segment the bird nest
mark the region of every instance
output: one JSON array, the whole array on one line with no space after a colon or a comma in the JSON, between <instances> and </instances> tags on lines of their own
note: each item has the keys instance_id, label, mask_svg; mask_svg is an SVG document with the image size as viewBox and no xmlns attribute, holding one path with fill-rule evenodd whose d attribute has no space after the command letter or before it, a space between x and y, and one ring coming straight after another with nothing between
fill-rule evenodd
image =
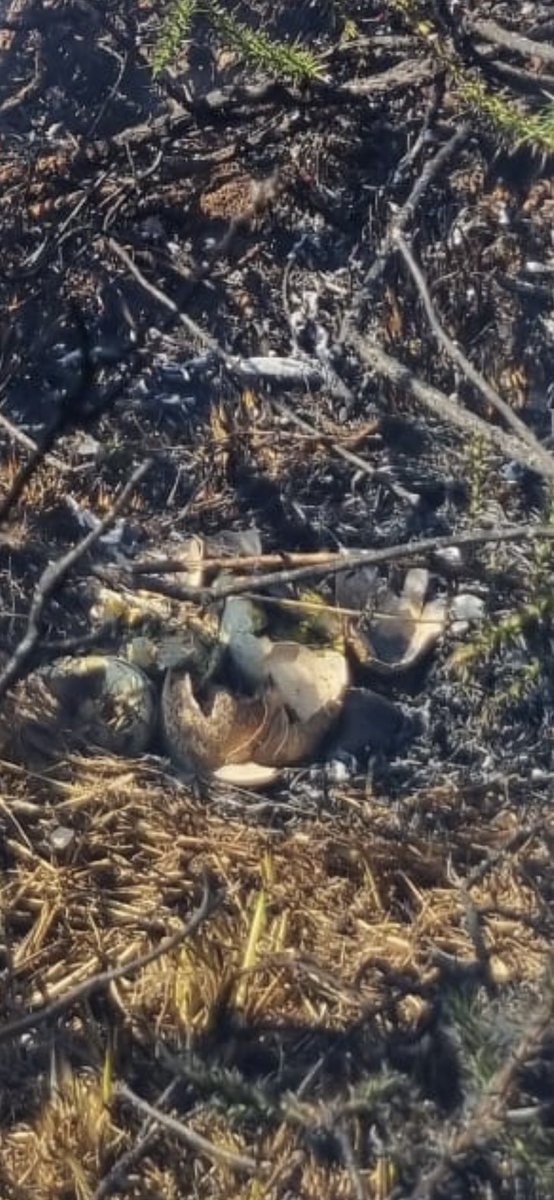
<instances>
[{"instance_id":1,"label":"bird nest","mask_svg":"<svg viewBox=\"0 0 554 1200\"><path fill-rule=\"evenodd\" d=\"M191 43L165 75L152 79L152 49L161 25L157 4L16 3L0 33L2 396L0 419L0 848L0 1194L4 1200L180 1200L288 1200L548 1199L553 1194L551 1117L552 773L552 460L548 389L552 373L552 185L549 175L550 14L541 2L516 17L494 0L478 15L472 7L389 3L243 5L236 20L262 20L273 38L303 39L322 57L317 81L269 83L225 41L215 5L196 6Z\"/></svg>"}]
</instances>

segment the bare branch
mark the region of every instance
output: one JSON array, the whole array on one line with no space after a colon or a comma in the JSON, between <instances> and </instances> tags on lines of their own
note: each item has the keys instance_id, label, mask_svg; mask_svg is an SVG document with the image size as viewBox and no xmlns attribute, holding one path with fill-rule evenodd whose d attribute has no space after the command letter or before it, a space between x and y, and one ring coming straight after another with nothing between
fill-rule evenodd
<instances>
[{"instance_id":1,"label":"bare branch","mask_svg":"<svg viewBox=\"0 0 554 1200\"><path fill-rule=\"evenodd\" d=\"M79 377L74 386L70 388L61 401L53 418L43 434L40 443L33 448L29 458L19 470L10 488L0 503L0 524L5 520L22 495L29 481L49 454L58 438L76 423L76 415L83 407L96 373L96 366L90 352L90 343L85 323L77 304L73 302L71 306L81 345L81 365Z\"/></svg>"},{"instance_id":2,"label":"bare branch","mask_svg":"<svg viewBox=\"0 0 554 1200\"><path fill-rule=\"evenodd\" d=\"M468 125L462 125L425 165L417 179L406 201L394 216L376 252L373 263L366 277L353 314L351 313L343 325L342 336L348 337L353 327L353 319L360 311L363 301L367 299L371 291L380 280L383 274L389 257L394 247L394 237L395 233L404 231L411 223L419 206L431 185L451 158L459 151L468 139L470 130Z\"/></svg>"},{"instance_id":3,"label":"bare branch","mask_svg":"<svg viewBox=\"0 0 554 1200\"><path fill-rule=\"evenodd\" d=\"M293 359L267 355L263 356L240 357L227 352L212 335L205 330L186 314L182 312L174 301L162 290L147 279L122 246L115 239L109 238L106 244L124 264L135 279L150 295L172 314L174 318L216 358L231 377L248 385L261 380L278 381L294 385L301 384L305 386L321 386L324 375L323 367L319 362L301 358Z\"/></svg>"},{"instance_id":4,"label":"bare branch","mask_svg":"<svg viewBox=\"0 0 554 1200\"><path fill-rule=\"evenodd\" d=\"M170 573L182 573L190 568L196 569L201 568L203 572L221 570L230 571L250 569L254 570L263 567L302 566L320 563L331 563L341 556L335 551L323 551L299 553L284 551L280 553L271 553L255 555L210 557L200 560L190 557L161 559L157 561L153 559L139 561L131 563L131 571L134 576L151 575Z\"/></svg>"},{"instance_id":5,"label":"bare branch","mask_svg":"<svg viewBox=\"0 0 554 1200\"><path fill-rule=\"evenodd\" d=\"M171 313L189 333L208 349L226 365L230 362L230 357L221 348L216 340L196 323L193 319L182 313L176 303L164 292L148 280L124 248L113 237L106 240L107 246L120 260L143 289Z\"/></svg>"},{"instance_id":6,"label":"bare branch","mask_svg":"<svg viewBox=\"0 0 554 1200\"><path fill-rule=\"evenodd\" d=\"M148 1115L143 1122L135 1142L113 1165L95 1190L92 1200L104 1200L116 1190L120 1190L123 1181L130 1171L140 1160L158 1131L159 1122ZM179 1079L173 1079L160 1095L154 1107L156 1113L168 1105L179 1083Z\"/></svg>"},{"instance_id":7,"label":"bare branch","mask_svg":"<svg viewBox=\"0 0 554 1200\"><path fill-rule=\"evenodd\" d=\"M524 463L528 468L544 476L544 471L541 466L542 458L546 453L541 446L540 460L527 444L472 412L437 388L414 375L410 369L384 351L378 343L352 330L347 336L351 344L368 366L411 395L442 420L469 434L481 436L490 442L504 457Z\"/></svg>"},{"instance_id":8,"label":"bare branch","mask_svg":"<svg viewBox=\"0 0 554 1200\"><path fill-rule=\"evenodd\" d=\"M270 587L299 582L312 578L320 578L367 565L381 565L402 560L430 556L451 547L474 548L480 545L543 539L550 541L554 539L554 525L526 524L497 529L475 530L464 534L420 539L409 543L351 553L339 554L334 561L314 562L307 565L268 573L264 575L241 577L217 588L203 586L177 585L155 578L139 584L141 589L182 601L192 601L209 604L250 591L254 585L258 592ZM131 573L98 567L93 569L94 575L110 585L134 586Z\"/></svg>"},{"instance_id":9,"label":"bare branch","mask_svg":"<svg viewBox=\"0 0 554 1200\"><path fill-rule=\"evenodd\" d=\"M39 642L44 611L46 604L71 570L111 527L117 516L124 506L136 485L143 477L151 466L152 460L146 460L133 473L110 510L93 530L88 533L78 544L56 561L49 564L42 573L34 591L26 632L14 651L0 675L0 701L9 688L22 674L28 660Z\"/></svg>"},{"instance_id":10,"label":"bare branch","mask_svg":"<svg viewBox=\"0 0 554 1200\"><path fill-rule=\"evenodd\" d=\"M178 1136L182 1140L192 1149L214 1162L230 1167L237 1171L252 1174L259 1170L258 1164L253 1158L236 1153L222 1146L217 1146L182 1122L171 1116L158 1110L140 1097L125 1084L120 1083L116 1085L116 1094L129 1101L132 1105L151 1119Z\"/></svg>"},{"instance_id":11,"label":"bare branch","mask_svg":"<svg viewBox=\"0 0 554 1200\"><path fill-rule=\"evenodd\" d=\"M435 337L451 359L458 365L466 377L477 389L488 403L499 413L530 452L535 463L535 467L547 480L554 481L554 458L541 444L532 432L474 366L455 342L447 333L437 317L424 276L400 230L396 229L394 233L394 242L408 267L416 285L427 315L428 320Z\"/></svg>"},{"instance_id":12,"label":"bare branch","mask_svg":"<svg viewBox=\"0 0 554 1200\"><path fill-rule=\"evenodd\" d=\"M4 412L0 411L0 427L4 428L10 438L35 454L39 453L39 447L35 440L6 416ZM53 454L45 454L44 459L59 470L64 472L72 468L59 457Z\"/></svg>"},{"instance_id":13,"label":"bare branch","mask_svg":"<svg viewBox=\"0 0 554 1200\"><path fill-rule=\"evenodd\" d=\"M420 498L409 492L391 478L389 473L381 468L374 467L360 456L336 442L330 441L330 448L333 453L374 481L388 487L400 499L412 505ZM318 431L290 408L281 402L273 400L272 405L276 412L305 432L313 436L318 437Z\"/></svg>"}]
</instances>

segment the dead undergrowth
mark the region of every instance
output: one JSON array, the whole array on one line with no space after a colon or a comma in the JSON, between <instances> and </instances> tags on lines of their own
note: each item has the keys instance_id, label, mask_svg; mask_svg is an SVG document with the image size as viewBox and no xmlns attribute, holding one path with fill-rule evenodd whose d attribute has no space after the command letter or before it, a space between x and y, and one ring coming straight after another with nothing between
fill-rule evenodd
<instances>
[{"instance_id":1,"label":"dead undergrowth","mask_svg":"<svg viewBox=\"0 0 554 1200\"><path fill-rule=\"evenodd\" d=\"M522 19L512 5L491 0L457 32L449 6L378 3L308 7L249 5L275 36L308 38L328 74L309 88L262 82L209 31L157 82L149 71L160 16L156 3L12 5L0 49L2 328L0 643L3 669L28 629L33 597L40 593L37 632L2 699L0 782L0 1195L3 1200L183 1200L335 1200L546 1199L552 1195L552 732L551 543L532 534L552 518L549 389L552 377L552 172L545 153L515 145L462 82L516 89L510 101L534 114L550 88L546 5ZM21 740L29 670L61 654L117 645L117 622L98 630L89 624L101 574L196 534L258 528L266 554L307 554L341 549L387 550L425 537L431 547L419 556L439 594L460 605L431 660L410 675L385 679L362 667L356 681L390 702L389 722L369 729L366 754L339 754L288 772L268 794L183 781L157 749L135 760L79 753L61 743L33 762ZM96 527L98 538L46 595L43 572ZM532 532L518 539L451 550L459 535L517 525ZM122 488L147 457L152 461L114 521L109 516ZM377 572L398 594L406 571L397 552ZM445 347L444 329L494 391L492 396ZM430 296L435 325L398 233L408 238ZM498 25L536 40L539 50L499 40ZM332 574L314 585L329 604L338 596Z\"/></svg>"},{"instance_id":2,"label":"dead undergrowth","mask_svg":"<svg viewBox=\"0 0 554 1200\"><path fill-rule=\"evenodd\" d=\"M28 1034L16 1056L9 1042L3 1052L3 1167L7 1188L23 1182L29 1195L90 1194L132 1141L140 1116L118 1095L116 1080L125 1079L153 1103L175 1077L188 1127L209 1137L214 1165L180 1153L170 1131L158 1132L145 1149L136 1185L124 1185L123 1194L149 1196L163 1186L168 1194L245 1195L243 1174L217 1162L220 1148L254 1159L253 1176L276 1193L294 1178L298 1194L349 1195L351 1185L331 1160L342 1157L337 1131L343 1129L370 1187L386 1161L390 1179L409 1183L459 1123L457 1102L475 1055L500 1055L478 1028L475 1047L458 1047L469 1019L463 1006L499 1007L503 1041L510 1045L510 1007L524 1002L527 1021L538 1005L552 930L540 881L549 868L554 831L549 813L523 796L515 781L484 791L443 787L393 806L355 788L330 788L327 811L286 828L278 802L192 796L154 763L76 758L48 778L3 765L4 852L10 865L3 892L9 1020L57 999L110 964L130 962L186 918L206 875L222 893L219 903L193 941L68 1013L55 1035L48 1025ZM434 1147L405 1140L409 1128L433 1131ZM514 1079L510 1102L515 1105L521 1083Z\"/></svg>"}]
</instances>

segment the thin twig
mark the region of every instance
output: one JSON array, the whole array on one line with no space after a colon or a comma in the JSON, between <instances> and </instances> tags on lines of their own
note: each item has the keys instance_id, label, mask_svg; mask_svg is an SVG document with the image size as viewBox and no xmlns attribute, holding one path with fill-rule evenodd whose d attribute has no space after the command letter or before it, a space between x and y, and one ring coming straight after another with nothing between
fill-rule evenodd
<instances>
[{"instance_id":1,"label":"thin twig","mask_svg":"<svg viewBox=\"0 0 554 1200\"><path fill-rule=\"evenodd\" d=\"M0 1043L19 1037L30 1030L59 1017L69 1009L98 992L104 990L119 979L132 977L158 959L171 952L192 936L215 907L216 899L209 889L208 883L204 881L203 895L200 904L185 926L167 938L158 945L127 963L120 964L92 975L64 993L60 997L25 1015L0 1027Z\"/></svg>"},{"instance_id":2,"label":"thin twig","mask_svg":"<svg viewBox=\"0 0 554 1200\"><path fill-rule=\"evenodd\" d=\"M337 551L324 551L300 553L282 551L278 553L270 553L255 555L224 556L200 559L184 555L181 559L173 558L154 560L141 560L132 564L130 568L134 576L179 573L189 570L215 571L224 570L228 571L250 569L255 570L261 567L300 566L322 563L332 562L339 556Z\"/></svg>"},{"instance_id":3,"label":"thin twig","mask_svg":"<svg viewBox=\"0 0 554 1200\"><path fill-rule=\"evenodd\" d=\"M441 104L444 99L445 81L443 72L436 81L431 91L431 96L426 108L418 134L415 140L396 165L392 181L392 187L398 186L407 176L410 169L417 161L422 151L429 143L429 139L433 137L432 125L439 111Z\"/></svg>"},{"instance_id":4,"label":"thin twig","mask_svg":"<svg viewBox=\"0 0 554 1200\"><path fill-rule=\"evenodd\" d=\"M13 441L18 442L21 446L35 454L39 453L39 447L35 440L6 416L4 412L0 411L0 427L2 427ZM66 471L71 470L71 466L56 455L52 454L44 454L44 460L61 471Z\"/></svg>"},{"instance_id":5,"label":"thin twig","mask_svg":"<svg viewBox=\"0 0 554 1200\"><path fill-rule=\"evenodd\" d=\"M135 1142L113 1165L101 1181L95 1191L92 1200L105 1200L115 1189L120 1190L123 1181L145 1152L158 1131L159 1123L148 1115L143 1122ZM174 1078L158 1097L155 1107L156 1112L168 1105L180 1082Z\"/></svg>"},{"instance_id":6,"label":"thin twig","mask_svg":"<svg viewBox=\"0 0 554 1200\"><path fill-rule=\"evenodd\" d=\"M35 35L36 41L34 56L34 65L32 77L13 93L0 103L0 116L11 113L17 108L28 103L37 93L43 84L46 73L46 68L43 58L43 37L38 31Z\"/></svg>"},{"instance_id":7,"label":"thin twig","mask_svg":"<svg viewBox=\"0 0 554 1200\"><path fill-rule=\"evenodd\" d=\"M255 587L258 592L270 587L300 582L310 578L320 578L368 565L379 565L420 556L426 557L451 547L472 548L483 545L537 539L554 540L554 525L527 524L500 529L480 530L458 535L419 539L413 542L341 555L335 561L282 570L255 577ZM193 601L199 603L214 603L231 596L241 595L252 589L253 581L251 575L230 582L217 588L187 585L174 585L160 579L150 579L147 584L141 582L141 590L148 591L181 601ZM126 586L132 586L132 578L118 569L95 567L92 574L112 586L116 583Z\"/></svg>"},{"instance_id":8,"label":"thin twig","mask_svg":"<svg viewBox=\"0 0 554 1200\"><path fill-rule=\"evenodd\" d=\"M391 478L390 474L385 470L373 466L355 453L335 442L330 442L330 448L333 453L344 460L371 479L388 487L399 498L413 505L419 500L419 496L408 491ZM304 432L317 437L318 431L290 408L280 401L272 400L272 406L277 413L285 419L293 423ZM327 435L322 434L318 436L327 437Z\"/></svg>"},{"instance_id":9,"label":"thin twig","mask_svg":"<svg viewBox=\"0 0 554 1200\"><path fill-rule=\"evenodd\" d=\"M267 596L250 591L243 594L244 598L253 602L276 607L281 609L312 613L316 616L324 617L326 613L336 617L347 617L360 618L360 609L350 608L325 603L318 599L312 602L306 600L285 598L277 596ZM372 619L387 622L398 622L398 616L397 612L388 612L372 607ZM420 616L417 620L418 626L432 625L436 626L437 620L436 615L428 618Z\"/></svg>"},{"instance_id":10,"label":"thin twig","mask_svg":"<svg viewBox=\"0 0 554 1200\"><path fill-rule=\"evenodd\" d=\"M380 280L385 270L387 262L394 247L394 237L395 233L404 231L414 218L417 209L431 185L446 164L461 148L469 137L470 129L469 125L462 125L424 166L402 207L394 216L376 252L373 263L366 276L353 313L350 313L343 324L341 336L347 338L353 329L353 318L360 313L362 303L367 300L373 289Z\"/></svg>"},{"instance_id":11,"label":"thin twig","mask_svg":"<svg viewBox=\"0 0 554 1200\"><path fill-rule=\"evenodd\" d=\"M407 199L393 220L391 231L391 249L394 239L394 234L404 231L413 220L417 209L421 203L430 186L453 156L461 149L468 139L471 131L470 124L462 124L451 137L424 166Z\"/></svg>"},{"instance_id":12,"label":"thin twig","mask_svg":"<svg viewBox=\"0 0 554 1200\"><path fill-rule=\"evenodd\" d=\"M543 833L545 824L544 819L540 818L533 825L517 828L499 849L488 852L485 857L465 876L464 885L468 892L474 887L482 882L483 878L500 863L504 861L511 855L529 845L532 841Z\"/></svg>"},{"instance_id":13,"label":"thin twig","mask_svg":"<svg viewBox=\"0 0 554 1200\"><path fill-rule=\"evenodd\" d=\"M428 320L435 337L451 359L459 366L465 376L477 389L488 403L500 414L516 435L528 448L535 460L542 475L549 480L554 480L554 458L542 445L532 432L473 365L464 353L442 326L435 311L425 279L401 231L397 228L394 233L394 242L409 269L415 283L426 312Z\"/></svg>"},{"instance_id":14,"label":"thin twig","mask_svg":"<svg viewBox=\"0 0 554 1200\"><path fill-rule=\"evenodd\" d=\"M205 330L186 314L182 312L174 301L158 287L149 281L121 245L115 239L107 238L106 244L124 264L139 284L167 310L171 313L176 320L213 355L232 378L246 384L265 379L273 380L277 379L286 380L290 383L320 386L324 376L324 370L319 362L311 362L306 359L281 359L270 356L243 358L228 353L211 334Z\"/></svg>"},{"instance_id":15,"label":"thin twig","mask_svg":"<svg viewBox=\"0 0 554 1200\"><path fill-rule=\"evenodd\" d=\"M119 513L125 505L136 485L143 477L151 466L152 460L146 460L134 471L109 511L93 530L88 533L77 545L57 560L48 564L39 579L34 591L26 631L0 675L0 701L9 688L22 674L25 666L40 639L44 609L49 600L71 570L110 528Z\"/></svg>"},{"instance_id":16,"label":"thin twig","mask_svg":"<svg viewBox=\"0 0 554 1200\"><path fill-rule=\"evenodd\" d=\"M107 642L114 644L117 640L116 636L118 625L117 618L107 620L98 627L85 634L77 635L71 637L53 640L42 640L39 650L40 655L51 659L72 654L76 654L91 648L95 648Z\"/></svg>"},{"instance_id":17,"label":"thin twig","mask_svg":"<svg viewBox=\"0 0 554 1200\"><path fill-rule=\"evenodd\" d=\"M4 521L20 499L28 483L52 449L59 437L77 424L79 411L84 410L85 401L94 379L97 368L90 352L90 342L86 326L78 306L74 303L72 308L81 346L81 366L78 380L66 393L49 425L44 432L40 443L32 450L28 459L20 468L6 494L0 502L0 524Z\"/></svg>"},{"instance_id":18,"label":"thin twig","mask_svg":"<svg viewBox=\"0 0 554 1200\"><path fill-rule=\"evenodd\" d=\"M163 1127L175 1134L192 1149L216 1163L222 1164L235 1170L251 1174L258 1171L259 1165L252 1157L237 1154L223 1146L217 1146L182 1122L171 1116L160 1111L139 1096L125 1084L119 1083L115 1087L116 1094L130 1102L133 1106Z\"/></svg>"},{"instance_id":19,"label":"thin twig","mask_svg":"<svg viewBox=\"0 0 554 1200\"><path fill-rule=\"evenodd\" d=\"M543 474L539 460L527 445L517 438L480 417L434 386L420 379L406 366L386 353L377 342L352 330L348 334L348 340L364 362L373 370L413 397L443 421L467 433L480 436L495 446L504 457L523 463L536 472Z\"/></svg>"},{"instance_id":20,"label":"thin twig","mask_svg":"<svg viewBox=\"0 0 554 1200\"><path fill-rule=\"evenodd\" d=\"M367 1200L367 1193L361 1176L359 1167L357 1163L352 1144L344 1123L337 1126L336 1122L330 1121L328 1128L331 1134L335 1139L339 1146L342 1154L343 1161L348 1171L352 1184L354 1195L357 1200Z\"/></svg>"},{"instance_id":21,"label":"thin twig","mask_svg":"<svg viewBox=\"0 0 554 1200\"><path fill-rule=\"evenodd\" d=\"M475 954L476 973L489 994L494 994L495 988L495 983L491 967L491 952L487 945L485 937L485 925L482 914L473 900L466 882L457 872L452 862L447 864L447 879L451 882L458 892L461 904L464 910L466 930L472 943Z\"/></svg>"},{"instance_id":22,"label":"thin twig","mask_svg":"<svg viewBox=\"0 0 554 1200\"><path fill-rule=\"evenodd\" d=\"M227 366L231 365L231 357L223 351L218 342L191 318L180 310L177 304L164 292L148 280L120 243L115 239L109 237L106 241L107 246L122 262L141 287L177 318L181 325L194 337Z\"/></svg>"}]
</instances>

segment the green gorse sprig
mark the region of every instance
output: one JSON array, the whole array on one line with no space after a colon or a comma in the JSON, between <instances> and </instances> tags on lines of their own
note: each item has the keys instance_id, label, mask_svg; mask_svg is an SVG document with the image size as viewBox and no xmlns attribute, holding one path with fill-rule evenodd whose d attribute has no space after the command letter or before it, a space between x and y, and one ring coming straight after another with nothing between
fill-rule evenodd
<instances>
[{"instance_id":1,"label":"green gorse sprig","mask_svg":"<svg viewBox=\"0 0 554 1200\"><path fill-rule=\"evenodd\" d=\"M185 42L192 35L195 16L204 16L216 35L223 43L236 49L248 65L280 78L298 83L325 78L321 62L310 50L295 43L289 44L274 39L263 31L254 29L238 19L226 6L214 0L174 0L166 16L155 47L153 63L154 72L157 76L176 59Z\"/></svg>"}]
</instances>

